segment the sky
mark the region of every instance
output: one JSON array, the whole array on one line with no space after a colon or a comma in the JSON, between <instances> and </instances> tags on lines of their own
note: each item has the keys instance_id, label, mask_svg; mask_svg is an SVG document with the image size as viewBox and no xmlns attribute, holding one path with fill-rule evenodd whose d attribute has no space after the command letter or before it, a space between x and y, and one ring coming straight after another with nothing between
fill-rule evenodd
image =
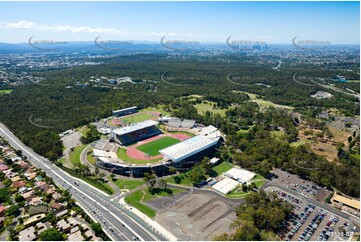
<instances>
[{"instance_id":1,"label":"sky","mask_svg":"<svg viewBox=\"0 0 361 242\"><path fill-rule=\"evenodd\" d=\"M159 41L165 35L167 40L209 42L216 42L225 43L226 39L231 36L233 40L263 41L270 44L291 44L292 39L297 36L298 40L306 40L327 41L333 44L360 44L360 7L359 2L0 2L0 42L11 43L26 43L30 37L37 40L68 41L92 41L99 36L103 40Z\"/></svg>"}]
</instances>

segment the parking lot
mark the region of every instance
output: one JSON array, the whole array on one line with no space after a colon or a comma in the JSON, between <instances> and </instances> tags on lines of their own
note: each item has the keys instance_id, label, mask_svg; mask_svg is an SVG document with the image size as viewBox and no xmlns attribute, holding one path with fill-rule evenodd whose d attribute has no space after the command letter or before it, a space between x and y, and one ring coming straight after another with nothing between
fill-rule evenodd
<instances>
[{"instance_id":1,"label":"parking lot","mask_svg":"<svg viewBox=\"0 0 361 242\"><path fill-rule=\"evenodd\" d=\"M266 192L275 192L280 199L286 201L294 206L294 211L282 225L279 232L279 236L284 240L299 241L344 241L349 239L353 232L354 224L350 221L338 216L327 210L319 207L309 202L304 201L301 196L299 197L295 196L277 188L267 188Z\"/></svg>"},{"instance_id":2,"label":"parking lot","mask_svg":"<svg viewBox=\"0 0 361 242\"><path fill-rule=\"evenodd\" d=\"M273 182L279 185L283 186L296 192L302 196L312 198L318 201L323 202L324 202L325 199L330 193L331 192L322 187L320 187L312 182L304 180L305 179L300 178L296 175L291 174L276 168L276 172L275 172L278 176L278 178L273 178L272 181Z\"/></svg>"}]
</instances>

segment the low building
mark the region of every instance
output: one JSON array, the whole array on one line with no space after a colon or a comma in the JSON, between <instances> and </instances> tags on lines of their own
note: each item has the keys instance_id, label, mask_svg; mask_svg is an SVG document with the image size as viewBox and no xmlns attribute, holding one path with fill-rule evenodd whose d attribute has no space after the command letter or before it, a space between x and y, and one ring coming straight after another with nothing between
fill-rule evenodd
<instances>
[{"instance_id":1,"label":"low building","mask_svg":"<svg viewBox=\"0 0 361 242\"><path fill-rule=\"evenodd\" d=\"M63 209L64 207L62 204L58 203L52 203L54 204L50 204L52 205L50 206L53 211L59 211Z\"/></svg>"},{"instance_id":2,"label":"low building","mask_svg":"<svg viewBox=\"0 0 361 242\"><path fill-rule=\"evenodd\" d=\"M38 206L42 204L42 197L35 197L31 199L28 204L32 206Z\"/></svg>"},{"instance_id":3,"label":"low building","mask_svg":"<svg viewBox=\"0 0 361 242\"><path fill-rule=\"evenodd\" d=\"M64 232L69 232L71 230L72 226L63 219L57 222L57 228Z\"/></svg>"},{"instance_id":4,"label":"low building","mask_svg":"<svg viewBox=\"0 0 361 242\"><path fill-rule=\"evenodd\" d=\"M226 178L224 178L213 185L212 187L216 190L220 192L225 195L229 193L239 186L240 186L240 183L230 178L224 177Z\"/></svg>"},{"instance_id":5,"label":"low building","mask_svg":"<svg viewBox=\"0 0 361 242\"><path fill-rule=\"evenodd\" d=\"M4 164L0 164L0 171L5 171L9 169L9 167L8 166Z\"/></svg>"},{"instance_id":6,"label":"low building","mask_svg":"<svg viewBox=\"0 0 361 242\"><path fill-rule=\"evenodd\" d=\"M33 197L36 197L32 194L34 194L33 191L28 191L30 192L23 193L22 195L25 200L25 201L30 202Z\"/></svg>"},{"instance_id":7,"label":"low building","mask_svg":"<svg viewBox=\"0 0 361 242\"><path fill-rule=\"evenodd\" d=\"M347 207L355 210L359 212L360 210L360 201L354 200L355 199L350 199L340 195L336 195L332 198L332 202L336 205L346 206Z\"/></svg>"},{"instance_id":8,"label":"low building","mask_svg":"<svg viewBox=\"0 0 361 242\"><path fill-rule=\"evenodd\" d=\"M43 212L42 214L36 215L33 216L29 218L23 223L25 226L31 224L40 220L46 217L46 216Z\"/></svg>"},{"instance_id":9,"label":"low building","mask_svg":"<svg viewBox=\"0 0 361 242\"><path fill-rule=\"evenodd\" d=\"M52 194L52 198L55 200L57 200L61 198L62 198L61 194L57 192L56 192Z\"/></svg>"},{"instance_id":10,"label":"low building","mask_svg":"<svg viewBox=\"0 0 361 242\"><path fill-rule=\"evenodd\" d=\"M20 176L14 176L16 177L12 177L11 180L13 182L20 181L21 180Z\"/></svg>"},{"instance_id":11,"label":"low building","mask_svg":"<svg viewBox=\"0 0 361 242\"><path fill-rule=\"evenodd\" d=\"M48 229L52 227L50 223L49 222L45 222L45 223L40 222L36 224L37 232L38 235Z\"/></svg>"},{"instance_id":12,"label":"low building","mask_svg":"<svg viewBox=\"0 0 361 242\"><path fill-rule=\"evenodd\" d=\"M84 233L84 234L86 238L87 240L88 238L88 240L92 238L93 236L92 232L90 230L86 230Z\"/></svg>"},{"instance_id":13,"label":"low building","mask_svg":"<svg viewBox=\"0 0 361 242\"><path fill-rule=\"evenodd\" d=\"M327 98L328 99L334 96L330 93L321 91L318 91L318 92L312 95L310 95L310 97L318 99L323 99Z\"/></svg>"},{"instance_id":14,"label":"low building","mask_svg":"<svg viewBox=\"0 0 361 242\"><path fill-rule=\"evenodd\" d=\"M12 183L12 185L13 187L18 189L21 188L26 187L26 182L21 180L20 181L16 181Z\"/></svg>"},{"instance_id":15,"label":"low building","mask_svg":"<svg viewBox=\"0 0 361 242\"><path fill-rule=\"evenodd\" d=\"M19 232L19 241L32 241L36 239L35 230L34 226L32 226Z\"/></svg>"},{"instance_id":16,"label":"low building","mask_svg":"<svg viewBox=\"0 0 361 242\"><path fill-rule=\"evenodd\" d=\"M69 224L73 225L71 226L75 226L79 225L79 221L78 221L74 218L72 217L68 219Z\"/></svg>"},{"instance_id":17,"label":"low building","mask_svg":"<svg viewBox=\"0 0 361 242\"><path fill-rule=\"evenodd\" d=\"M84 238L81 233L82 232L78 231L74 233L69 235L68 238L69 241L83 241L84 239Z\"/></svg>"},{"instance_id":18,"label":"low building","mask_svg":"<svg viewBox=\"0 0 361 242\"><path fill-rule=\"evenodd\" d=\"M1 216L5 213L6 209L5 206L1 205L0 206L0 216Z\"/></svg>"},{"instance_id":19,"label":"low building","mask_svg":"<svg viewBox=\"0 0 361 242\"><path fill-rule=\"evenodd\" d=\"M253 177L254 178L256 175L256 174L247 170L243 169L235 168L233 168L229 170L226 172L222 174L225 176L231 178L238 181L239 182L244 184L245 183L249 183Z\"/></svg>"},{"instance_id":20,"label":"low building","mask_svg":"<svg viewBox=\"0 0 361 242\"><path fill-rule=\"evenodd\" d=\"M55 215L57 218L61 217L67 214L68 212L68 210L66 209L60 212Z\"/></svg>"}]
</instances>

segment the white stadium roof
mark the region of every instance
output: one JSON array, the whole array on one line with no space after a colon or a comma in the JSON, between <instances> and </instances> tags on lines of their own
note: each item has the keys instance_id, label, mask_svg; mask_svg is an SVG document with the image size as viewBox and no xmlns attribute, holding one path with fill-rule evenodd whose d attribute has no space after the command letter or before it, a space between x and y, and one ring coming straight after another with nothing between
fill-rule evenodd
<instances>
[{"instance_id":1,"label":"white stadium roof","mask_svg":"<svg viewBox=\"0 0 361 242\"><path fill-rule=\"evenodd\" d=\"M173 162L177 162L189 157L216 144L218 141L218 139L213 139L200 135L193 137L184 141L159 151L160 153L169 158L172 159Z\"/></svg>"},{"instance_id":2,"label":"white stadium roof","mask_svg":"<svg viewBox=\"0 0 361 242\"><path fill-rule=\"evenodd\" d=\"M212 187L218 191L224 194L227 194L233 190L238 186L240 185L239 182L236 181L230 178L225 177L225 178L213 185Z\"/></svg>"},{"instance_id":3,"label":"white stadium roof","mask_svg":"<svg viewBox=\"0 0 361 242\"><path fill-rule=\"evenodd\" d=\"M139 130L159 124L158 123L157 121L149 120L148 120L140 122L131 124L127 126L119 128L112 130L112 134L113 133L120 136L121 135L122 135L133 132Z\"/></svg>"},{"instance_id":4,"label":"white stadium roof","mask_svg":"<svg viewBox=\"0 0 361 242\"><path fill-rule=\"evenodd\" d=\"M133 109L137 109L137 106L132 106L134 107L130 107L122 109L117 110L113 110L113 113L125 111L132 110Z\"/></svg>"},{"instance_id":5,"label":"white stadium roof","mask_svg":"<svg viewBox=\"0 0 361 242\"><path fill-rule=\"evenodd\" d=\"M198 133L201 135L207 135L212 133L218 130L217 128L211 125L208 126L203 128L202 128L200 132Z\"/></svg>"},{"instance_id":6,"label":"white stadium roof","mask_svg":"<svg viewBox=\"0 0 361 242\"><path fill-rule=\"evenodd\" d=\"M254 173L244 169L233 168L228 171L224 173L223 174L223 175L233 179L238 180L238 181L243 183L245 182L249 182L256 174Z\"/></svg>"}]
</instances>

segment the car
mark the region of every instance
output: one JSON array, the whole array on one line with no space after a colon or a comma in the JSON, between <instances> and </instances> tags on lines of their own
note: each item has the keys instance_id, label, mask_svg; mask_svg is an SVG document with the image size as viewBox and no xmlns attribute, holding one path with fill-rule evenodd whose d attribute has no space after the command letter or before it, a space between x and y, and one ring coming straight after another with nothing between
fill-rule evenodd
<instances>
[{"instance_id":1,"label":"car","mask_svg":"<svg viewBox=\"0 0 361 242\"><path fill-rule=\"evenodd\" d=\"M79 186L79 183L76 181L74 181L74 184L77 186Z\"/></svg>"}]
</instances>

